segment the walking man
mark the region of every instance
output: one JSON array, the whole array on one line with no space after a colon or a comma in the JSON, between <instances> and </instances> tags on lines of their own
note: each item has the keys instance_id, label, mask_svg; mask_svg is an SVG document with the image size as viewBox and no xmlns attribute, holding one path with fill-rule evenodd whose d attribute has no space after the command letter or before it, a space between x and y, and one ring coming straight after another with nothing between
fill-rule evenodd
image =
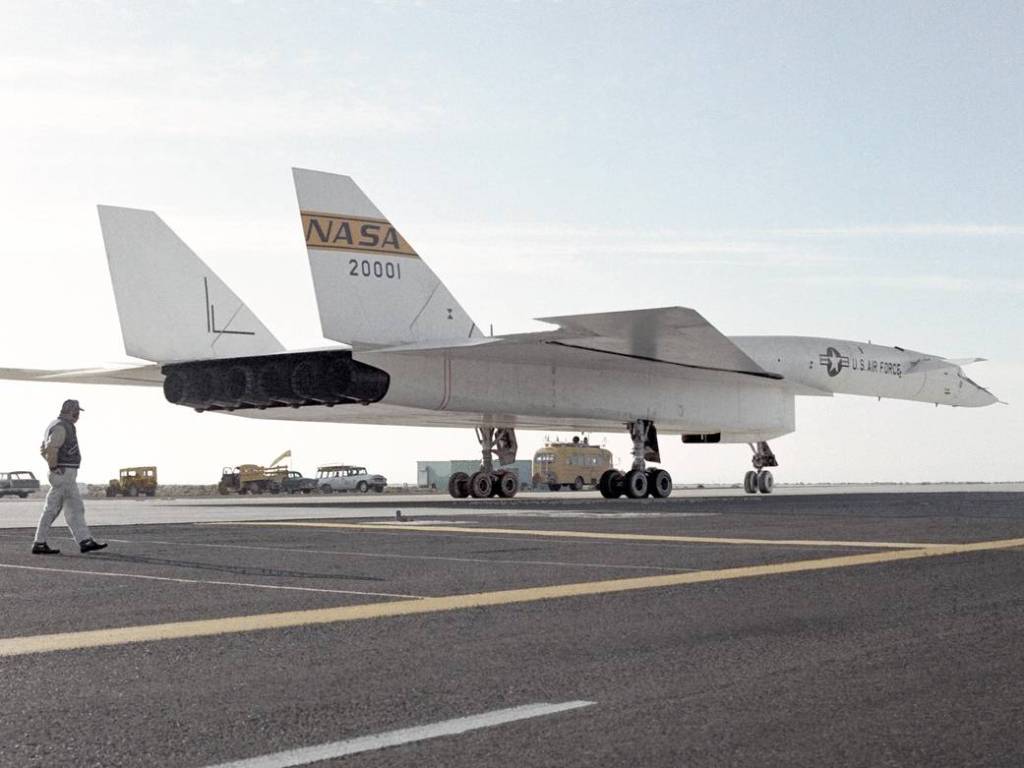
<instances>
[{"instance_id":1,"label":"walking man","mask_svg":"<svg viewBox=\"0 0 1024 768\"><path fill-rule=\"evenodd\" d=\"M59 554L61 550L48 547L47 537L51 525L63 509L66 522L82 553L103 549L108 544L95 542L85 521L84 506L77 484L77 472L81 462L81 457L75 425L79 418L81 409L77 400L64 400L59 417L48 425L40 450L48 465L50 487L39 522L32 550L32 554Z\"/></svg>"}]
</instances>

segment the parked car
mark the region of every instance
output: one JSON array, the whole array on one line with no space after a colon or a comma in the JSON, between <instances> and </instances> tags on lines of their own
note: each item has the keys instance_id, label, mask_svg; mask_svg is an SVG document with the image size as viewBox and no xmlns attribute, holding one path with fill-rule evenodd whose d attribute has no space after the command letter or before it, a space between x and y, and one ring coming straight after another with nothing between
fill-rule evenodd
<instances>
[{"instance_id":1,"label":"parked car","mask_svg":"<svg viewBox=\"0 0 1024 768\"><path fill-rule=\"evenodd\" d=\"M378 474L370 475L364 467L347 465L326 465L318 468L318 472L316 482L321 492L328 494L337 491L356 491L365 493L371 489L379 493L383 491L387 484L386 478Z\"/></svg>"},{"instance_id":2,"label":"parked car","mask_svg":"<svg viewBox=\"0 0 1024 768\"><path fill-rule=\"evenodd\" d=\"M283 477L280 482L282 491L292 494L298 493L309 494L318 488L318 482L316 478L307 478L297 471L289 471L286 477Z\"/></svg>"},{"instance_id":3,"label":"parked car","mask_svg":"<svg viewBox=\"0 0 1024 768\"><path fill-rule=\"evenodd\" d=\"M21 498L25 498L31 493L40 490L40 484L38 480L31 471L23 470L19 471L4 472L0 473L0 497L8 495L16 495Z\"/></svg>"}]
</instances>

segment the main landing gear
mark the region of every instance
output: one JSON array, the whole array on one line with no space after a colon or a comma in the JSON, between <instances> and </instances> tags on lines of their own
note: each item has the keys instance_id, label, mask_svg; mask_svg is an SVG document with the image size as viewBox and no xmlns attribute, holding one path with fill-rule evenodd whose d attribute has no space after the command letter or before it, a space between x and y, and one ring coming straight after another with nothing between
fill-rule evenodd
<instances>
[{"instance_id":1,"label":"main landing gear","mask_svg":"<svg viewBox=\"0 0 1024 768\"><path fill-rule=\"evenodd\" d=\"M598 487L603 497L609 499L618 498L624 495L628 498L638 499L650 496L656 498L667 498L672 492L672 477L666 470L646 467L646 461L660 462L660 456L655 425L652 421L640 419L626 425L633 441L633 459L632 468L624 473L618 470L610 469L604 472L599 479Z\"/></svg>"},{"instance_id":2,"label":"main landing gear","mask_svg":"<svg viewBox=\"0 0 1024 768\"><path fill-rule=\"evenodd\" d=\"M774 479L772 473L763 467L778 467L778 461L766 441L761 441L754 444L749 444L753 453L752 462L754 469L746 473L744 480L744 489L747 494L759 493L766 494L772 493L774 486Z\"/></svg>"},{"instance_id":3,"label":"main landing gear","mask_svg":"<svg viewBox=\"0 0 1024 768\"><path fill-rule=\"evenodd\" d=\"M517 450L517 442L514 429L508 428L481 427L476 429L477 437L481 447L482 459L480 469L474 473L456 472L449 477L448 492L454 498L464 498L472 496L479 499L491 497L513 498L521 488L518 476L513 470L500 468L515 462ZM493 466L493 455L497 455L500 467L496 471Z\"/></svg>"}]
</instances>

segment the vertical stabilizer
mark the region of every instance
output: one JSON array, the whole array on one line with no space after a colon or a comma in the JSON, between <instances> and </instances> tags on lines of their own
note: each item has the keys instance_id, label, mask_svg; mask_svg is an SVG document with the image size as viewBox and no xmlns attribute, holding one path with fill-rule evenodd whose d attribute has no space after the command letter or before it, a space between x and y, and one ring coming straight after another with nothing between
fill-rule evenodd
<instances>
[{"instance_id":1,"label":"vertical stabilizer","mask_svg":"<svg viewBox=\"0 0 1024 768\"><path fill-rule=\"evenodd\" d=\"M282 351L283 347L235 293L152 211L106 206L99 206L99 215L126 352L132 356L161 363L270 354Z\"/></svg>"},{"instance_id":2,"label":"vertical stabilizer","mask_svg":"<svg viewBox=\"0 0 1024 768\"><path fill-rule=\"evenodd\" d=\"M324 336L359 348L429 341L453 341L483 335L436 275L350 177L301 169L292 169Z\"/></svg>"}]
</instances>

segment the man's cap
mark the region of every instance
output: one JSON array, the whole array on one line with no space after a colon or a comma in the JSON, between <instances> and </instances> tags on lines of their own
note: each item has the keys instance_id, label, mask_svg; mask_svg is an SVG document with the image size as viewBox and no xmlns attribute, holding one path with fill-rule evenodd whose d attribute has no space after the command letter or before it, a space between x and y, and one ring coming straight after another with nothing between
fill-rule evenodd
<instances>
[{"instance_id":1,"label":"man's cap","mask_svg":"<svg viewBox=\"0 0 1024 768\"><path fill-rule=\"evenodd\" d=\"M80 406L79 401L73 399L66 399L61 406L61 414L69 414L85 410Z\"/></svg>"}]
</instances>

